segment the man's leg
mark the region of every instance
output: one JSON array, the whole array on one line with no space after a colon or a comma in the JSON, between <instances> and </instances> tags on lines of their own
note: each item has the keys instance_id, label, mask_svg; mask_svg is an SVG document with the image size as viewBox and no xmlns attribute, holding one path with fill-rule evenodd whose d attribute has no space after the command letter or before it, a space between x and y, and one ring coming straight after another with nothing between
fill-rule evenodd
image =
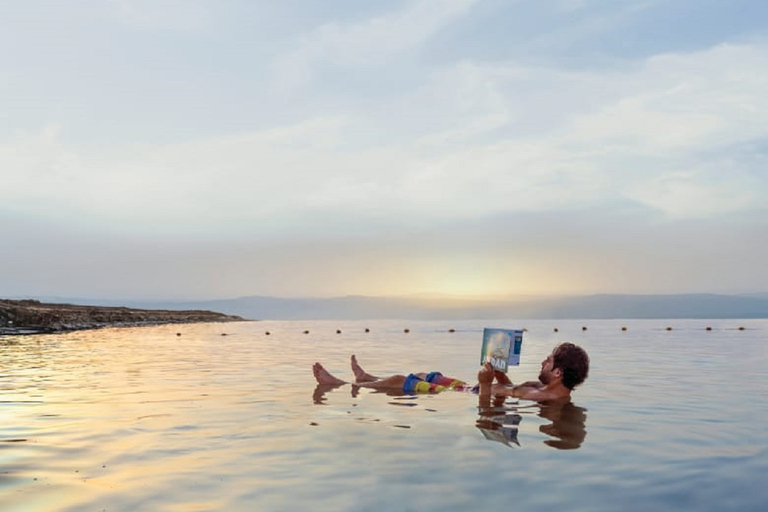
<instances>
[{"instance_id":1,"label":"man's leg","mask_svg":"<svg viewBox=\"0 0 768 512\"><path fill-rule=\"evenodd\" d=\"M408 393L435 393L446 389L442 386L427 382L422 378L427 374L396 375L369 382L361 382L354 384L357 386L381 390L386 390L388 389L402 391Z\"/></svg>"},{"instance_id":2,"label":"man's leg","mask_svg":"<svg viewBox=\"0 0 768 512\"><path fill-rule=\"evenodd\" d=\"M373 381L357 382L356 385L362 387L385 390L386 389L393 389L402 390L407 376L401 375L395 375Z\"/></svg>"},{"instance_id":3,"label":"man's leg","mask_svg":"<svg viewBox=\"0 0 768 512\"><path fill-rule=\"evenodd\" d=\"M393 382L399 382L403 376L400 375L382 379L364 371L358 362L355 355L351 355L351 367L356 379L354 383L362 385L363 383L380 381L389 379L391 382L393 377L397 377ZM465 384L460 380L449 377L445 377L438 372L434 372L428 373L421 372L413 374L420 379L439 386L448 387L452 385L455 387L459 384Z\"/></svg>"},{"instance_id":4,"label":"man's leg","mask_svg":"<svg viewBox=\"0 0 768 512\"><path fill-rule=\"evenodd\" d=\"M434 385L424 382L426 375L425 373L413 374L409 376L401 375L395 375L384 378L380 378L372 375L364 371L358 362L355 355L351 355L351 367L356 379L355 384L362 387L381 390L390 389L395 389L410 392L414 392L421 381L423 383L419 389L422 393L434 389Z\"/></svg>"},{"instance_id":5,"label":"man's leg","mask_svg":"<svg viewBox=\"0 0 768 512\"><path fill-rule=\"evenodd\" d=\"M395 375L388 377L371 381L355 383L359 386L374 389L402 389L406 377L402 375ZM319 384L334 385L339 385L346 384L347 382L332 375L319 363L313 364L313 374Z\"/></svg>"},{"instance_id":6,"label":"man's leg","mask_svg":"<svg viewBox=\"0 0 768 512\"><path fill-rule=\"evenodd\" d=\"M321 364L316 362L313 366L313 374L317 380L318 384L325 385L341 385L347 383L342 380L337 378L328 372Z\"/></svg>"},{"instance_id":7,"label":"man's leg","mask_svg":"<svg viewBox=\"0 0 768 512\"><path fill-rule=\"evenodd\" d=\"M364 371L358 363L355 355L351 355L351 367L354 374L356 383L373 382L381 379L368 373Z\"/></svg>"}]
</instances>

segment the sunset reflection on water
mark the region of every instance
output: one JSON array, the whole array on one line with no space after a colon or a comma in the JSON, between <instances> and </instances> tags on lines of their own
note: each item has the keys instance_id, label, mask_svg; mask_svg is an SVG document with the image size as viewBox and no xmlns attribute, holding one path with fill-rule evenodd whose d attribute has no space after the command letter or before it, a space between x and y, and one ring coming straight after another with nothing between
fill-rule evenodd
<instances>
[{"instance_id":1,"label":"sunset reflection on water","mask_svg":"<svg viewBox=\"0 0 768 512\"><path fill-rule=\"evenodd\" d=\"M349 355L355 353L368 370L380 375L435 370L472 381L477 370L483 322L410 322L407 334L399 321L347 322L252 322L96 330L64 334L0 338L0 511L149 510L341 510L420 509L467 510L482 505L502 506L513 499L522 506L565 505L578 510L611 510L631 497L637 508L674 509L681 495L702 510L724 501L735 484L748 491L735 498L743 510L754 509L764 473L766 396L757 394L737 398L722 389L736 374L759 386L768 384L764 343L765 321L752 321L751 328L740 332L724 324L711 333L692 320L669 332L649 321L593 322L585 333L580 322L559 322L559 333L547 321L527 322L521 365L510 372L512 380L535 378L541 360L558 342L568 339L584 346L593 358L591 376L566 407L552 408L510 399L484 407L472 393L446 392L438 395L396 396L343 386L318 389L309 368L319 360L334 374L350 379ZM523 323L512 320L492 323L518 329ZM704 491L707 502L693 498Z\"/></svg>"}]
</instances>

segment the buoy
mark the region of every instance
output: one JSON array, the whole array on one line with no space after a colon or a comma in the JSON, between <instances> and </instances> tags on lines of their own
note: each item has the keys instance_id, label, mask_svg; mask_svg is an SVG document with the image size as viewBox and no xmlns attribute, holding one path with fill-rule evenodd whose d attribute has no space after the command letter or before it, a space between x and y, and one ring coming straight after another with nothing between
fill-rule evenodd
<instances>
[{"instance_id":1,"label":"buoy","mask_svg":"<svg viewBox=\"0 0 768 512\"><path fill-rule=\"evenodd\" d=\"M337 328L336 332L337 334L341 334L341 330L338 330Z\"/></svg>"},{"instance_id":2,"label":"buoy","mask_svg":"<svg viewBox=\"0 0 768 512\"><path fill-rule=\"evenodd\" d=\"M405 330L404 328L404 333L409 333L410 331L407 327Z\"/></svg>"},{"instance_id":3,"label":"buoy","mask_svg":"<svg viewBox=\"0 0 768 512\"><path fill-rule=\"evenodd\" d=\"M265 332L266 335L270 335L270 332L268 331Z\"/></svg>"},{"instance_id":4,"label":"buoy","mask_svg":"<svg viewBox=\"0 0 768 512\"><path fill-rule=\"evenodd\" d=\"M176 336L181 336L181 334L182 333L178 332L177 331Z\"/></svg>"},{"instance_id":5,"label":"buoy","mask_svg":"<svg viewBox=\"0 0 768 512\"><path fill-rule=\"evenodd\" d=\"M666 328L667 331L671 331L673 330L672 327L669 326L667 327Z\"/></svg>"},{"instance_id":6,"label":"buoy","mask_svg":"<svg viewBox=\"0 0 768 512\"><path fill-rule=\"evenodd\" d=\"M708 331L712 331L712 327L707 326L705 330Z\"/></svg>"},{"instance_id":7,"label":"buoy","mask_svg":"<svg viewBox=\"0 0 768 512\"><path fill-rule=\"evenodd\" d=\"M369 330L371 329L367 328L365 330L366 333L368 333L371 331Z\"/></svg>"},{"instance_id":8,"label":"buoy","mask_svg":"<svg viewBox=\"0 0 768 512\"><path fill-rule=\"evenodd\" d=\"M737 329L741 331L745 330L745 327L741 326Z\"/></svg>"},{"instance_id":9,"label":"buoy","mask_svg":"<svg viewBox=\"0 0 768 512\"><path fill-rule=\"evenodd\" d=\"M303 331L304 334L309 334L309 330L304 330L306 331Z\"/></svg>"},{"instance_id":10,"label":"buoy","mask_svg":"<svg viewBox=\"0 0 768 512\"><path fill-rule=\"evenodd\" d=\"M558 328L556 326L554 329L554 332L559 332Z\"/></svg>"},{"instance_id":11,"label":"buoy","mask_svg":"<svg viewBox=\"0 0 768 512\"><path fill-rule=\"evenodd\" d=\"M587 327L585 326L583 326L582 329L582 331L587 331Z\"/></svg>"},{"instance_id":12,"label":"buoy","mask_svg":"<svg viewBox=\"0 0 768 512\"><path fill-rule=\"evenodd\" d=\"M221 333L221 336L227 336L227 333Z\"/></svg>"},{"instance_id":13,"label":"buoy","mask_svg":"<svg viewBox=\"0 0 768 512\"><path fill-rule=\"evenodd\" d=\"M622 326L621 330L623 331L627 331L627 327L626 326Z\"/></svg>"},{"instance_id":14,"label":"buoy","mask_svg":"<svg viewBox=\"0 0 768 512\"><path fill-rule=\"evenodd\" d=\"M453 333L455 332L455 329L451 328L450 328L448 332Z\"/></svg>"}]
</instances>

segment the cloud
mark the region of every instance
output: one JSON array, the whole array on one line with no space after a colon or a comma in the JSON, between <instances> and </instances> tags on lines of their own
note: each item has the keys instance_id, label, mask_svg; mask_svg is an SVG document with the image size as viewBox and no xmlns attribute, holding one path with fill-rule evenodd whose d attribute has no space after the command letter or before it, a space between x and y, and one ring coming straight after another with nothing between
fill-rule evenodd
<instances>
[{"instance_id":1,"label":"cloud","mask_svg":"<svg viewBox=\"0 0 768 512\"><path fill-rule=\"evenodd\" d=\"M575 72L503 64L476 66L465 63L439 73L416 94L390 105L389 116L409 120L403 131L418 142L413 151L422 154L421 164L413 162L401 191L409 194L411 202L439 209L450 203L452 212L483 213L498 207L511 210L580 208L591 204L615 202L617 198L642 203L670 216L703 216L762 207L761 191L768 189L764 173L759 172L765 159L758 150L749 150L750 143L768 139L768 99L761 91L765 88L768 53L764 40L749 44L719 45L704 51L664 55L636 62L633 66L605 72ZM430 113L441 113L439 123L430 124ZM388 119L376 120L375 125L385 124ZM428 126L422 138L417 131Z\"/></svg>"},{"instance_id":2,"label":"cloud","mask_svg":"<svg viewBox=\"0 0 768 512\"><path fill-rule=\"evenodd\" d=\"M320 66L329 66L345 68L374 68L413 50L440 30L470 9L478 0L417 0L406 3L403 9L390 13L386 13L374 18L348 23L333 22L322 25L303 37L296 48L277 58L275 62L276 82L279 87L295 87L304 85L311 80L313 72Z\"/></svg>"},{"instance_id":3,"label":"cloud","mask_svg":"<svg viewBox=\"0 0 768 512\"><path fill-rule=\"evenodd\" d=\"M595 112L575 119L569 128L568 145L599 149L594 157L607 177L612 170L616 188L625 195L673 216L704 216L761 207L763 200L761 196L768 188L768 179L758 170L764 166L765 156L749 147L756 141L768 141L768 98L759 92L768 86L768 48L764 40L750 44L720 45L698 53L662 55L649 59L638 69L622 79L628 89L623 96L603 106Z\"/></svg>"},{"instance_id":4,"label":"cloud","mask_svg":"<svg viewBox=\"0 0 768 512\"><path fill-rule=\"evenodd\" d=\"M618 79L625 93L620 99L604 106L592 115L581 118L575 128L584 134L584 141L593 140L641 143L641 150L653 149L663 151L670 149L707 145L712 142L723 144L746 138L766 136L763 121L768 114L768 100L756 92L768 85L768 72L765 67L768 62L767 45L765 41L758 41L751 44L723 44L699 52L660 55L647 59L635 70Z\"/></svg>"}]
</instances>

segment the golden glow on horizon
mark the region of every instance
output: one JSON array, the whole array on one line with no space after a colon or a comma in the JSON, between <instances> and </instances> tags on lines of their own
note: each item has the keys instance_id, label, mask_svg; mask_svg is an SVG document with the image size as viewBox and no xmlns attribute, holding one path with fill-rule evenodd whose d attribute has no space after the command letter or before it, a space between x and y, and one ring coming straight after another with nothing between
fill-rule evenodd
<instances>
[{"instance_id":1,"label":"golden glow on horizon","mask_svg":"<svg viewBox=\"0 0 768 512\"><path fill-rule=\"evenodd\" d=\"M444 257L420 261L404 265L402 261L397 271L379 272L374 280L369 277L355 283L356 289L348 294L387 296L407 296L414 295L439 296L478 299L510 298L516 296L534 296L578 293L584 290L585 283L566 268L562 267L556 269L546 262L518 262L508 258Z\"/></svg>"},{"instance_id":2,"label":"golden glow on horizon","mask_svg":"<svg viewBox=\"0 0 768 512\"><path fill-rule=\"evenodd\" d=\"M575 248L568 252L520 250L492 254L463 250L459 254L449 251L421 253L419 248L392 247L385 251L345 253L342 258L336 259L336 252L316 253L311 265L304 266L289 274L276 273L260 294L288 297L334 297L350 295L389 297L424 296L475 299L508 299L525 296L549 296L597 293L626 290L626 268L619 273L606 267L605 261L590 257ZM253 294L249 289L231 293L239 296ZM262 279L262 275L254 275L254 279ZM249 268L243 274L255 271Z\"/></svg>"}]
</instances>

